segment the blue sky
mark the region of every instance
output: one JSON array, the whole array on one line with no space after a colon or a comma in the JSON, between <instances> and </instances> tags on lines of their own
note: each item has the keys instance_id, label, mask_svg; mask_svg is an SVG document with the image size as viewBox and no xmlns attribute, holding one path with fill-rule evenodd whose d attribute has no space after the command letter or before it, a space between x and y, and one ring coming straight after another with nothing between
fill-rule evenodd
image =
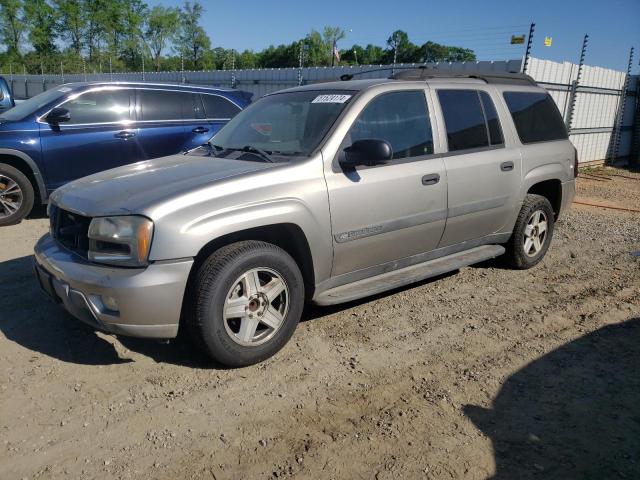
<instances>
[{"instance_id":1,"label":"blue sky","mask_svg":"<svg viewBox=\"0 0 640 480\"><path fill-rule=\"evenodd\" d=\"M635 46L634 72L639 72L638 61L640 54L640 0L478 0L399 0L382 2L378 0L325 0L321 2L250 0L222 0L212 1L200 0L206 9L203 24L214 45L238 50L249 49L259 50L271 44L289 43L304 36L313 28L320 30L326 25L340 26L349 32L347 38L338 45L344 49L355 43L384 45L390 33L396 29L406 30L412 42L420 44L428 40L464 46L475 50L480 59L497 60L522 56L523 47L509 47L509 35L526 33L532 20L536 22L533 56L559 61L578 61L583 34L588 33L590 38L586 64L626 70L629 48ZM183 0L147 0L150 5L181 5ZM553 36L552 47L543 47L544 36Z\"/></svg>"}]
</instances>

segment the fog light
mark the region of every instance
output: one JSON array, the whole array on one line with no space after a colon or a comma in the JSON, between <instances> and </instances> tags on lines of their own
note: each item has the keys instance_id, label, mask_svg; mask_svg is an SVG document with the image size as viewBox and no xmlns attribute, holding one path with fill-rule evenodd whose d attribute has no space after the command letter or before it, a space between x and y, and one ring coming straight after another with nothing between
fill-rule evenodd
<instances>
[{"instance_id":1,"label":"fog light","mask_svg":"<svg viewBox=\"0 0 640 480\"><path fill-rule=\"evenodd\" d=\"M117 312L119 311L119 307L117 301L114 297L106 295L101 297L102 304L109 310L112 311Z\"/></svg>"}]
</instances>

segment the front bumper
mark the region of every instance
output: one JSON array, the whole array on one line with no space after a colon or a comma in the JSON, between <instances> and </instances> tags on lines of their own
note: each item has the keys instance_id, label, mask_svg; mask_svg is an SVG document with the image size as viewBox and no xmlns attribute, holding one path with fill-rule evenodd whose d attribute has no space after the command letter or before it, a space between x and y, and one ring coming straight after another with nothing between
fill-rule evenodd
<instances>
[{"instance_id":1,"label":"front bumper","mask_svg":"<svg viewBox=\"0 0 640 480\"><path fill-rule=\"evenodd\" d=\"M182 304L188 277L193 263L192 259L160 263L154 263L145 268L120 268L96 265L62 248L47 234L38 241L35 247L35 268L36 276L43 290L55 301L62 304L65 309L75 317L97 329L121 335L150 338L173 338L177 335ZM109 310L102 303L103 296L110 296L117 301L118 311Z\"/></svg>"}]
</instances>

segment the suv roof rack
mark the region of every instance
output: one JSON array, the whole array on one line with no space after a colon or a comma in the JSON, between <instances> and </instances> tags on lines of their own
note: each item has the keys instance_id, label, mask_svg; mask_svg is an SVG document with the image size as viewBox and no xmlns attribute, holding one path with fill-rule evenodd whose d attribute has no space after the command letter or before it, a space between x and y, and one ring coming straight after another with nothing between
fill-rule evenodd
<instances>
[{"instance_id":1,"label":"suv roof rack","mask_svg":"<svg viewBox=\"0 0 640 480\"><path fill-rule=\"evenodd\" d=\"M396 80L424 80L438 78L471 78L483 80L487 83L513 84L516 83L538 86L533 78L523 73L494 72L488 71L488 72L468 70L445 69L441 70L433 68L422 67L404 70L393 74L388 78Z\"/></svg>"}]
</instances>

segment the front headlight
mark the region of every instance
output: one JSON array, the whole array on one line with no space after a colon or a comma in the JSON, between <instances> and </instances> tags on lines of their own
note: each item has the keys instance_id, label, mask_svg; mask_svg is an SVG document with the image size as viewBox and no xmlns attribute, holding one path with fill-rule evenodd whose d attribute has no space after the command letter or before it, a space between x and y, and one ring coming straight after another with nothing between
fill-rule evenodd
<instances>
[{"instance_id":1,"label":"front headlight","mask_svg":"<svg viewBox=\"0 0 640 480\"><path fill-rule=\"evenodd\" d=\"M101 217L95 218L91 221L88 232L89 242L88 258L94 262L123 266L143 266L147 265L153 231L153 222L145 217L137 216L116 216L114 217Z\"/></svg>"}]
</instances>

